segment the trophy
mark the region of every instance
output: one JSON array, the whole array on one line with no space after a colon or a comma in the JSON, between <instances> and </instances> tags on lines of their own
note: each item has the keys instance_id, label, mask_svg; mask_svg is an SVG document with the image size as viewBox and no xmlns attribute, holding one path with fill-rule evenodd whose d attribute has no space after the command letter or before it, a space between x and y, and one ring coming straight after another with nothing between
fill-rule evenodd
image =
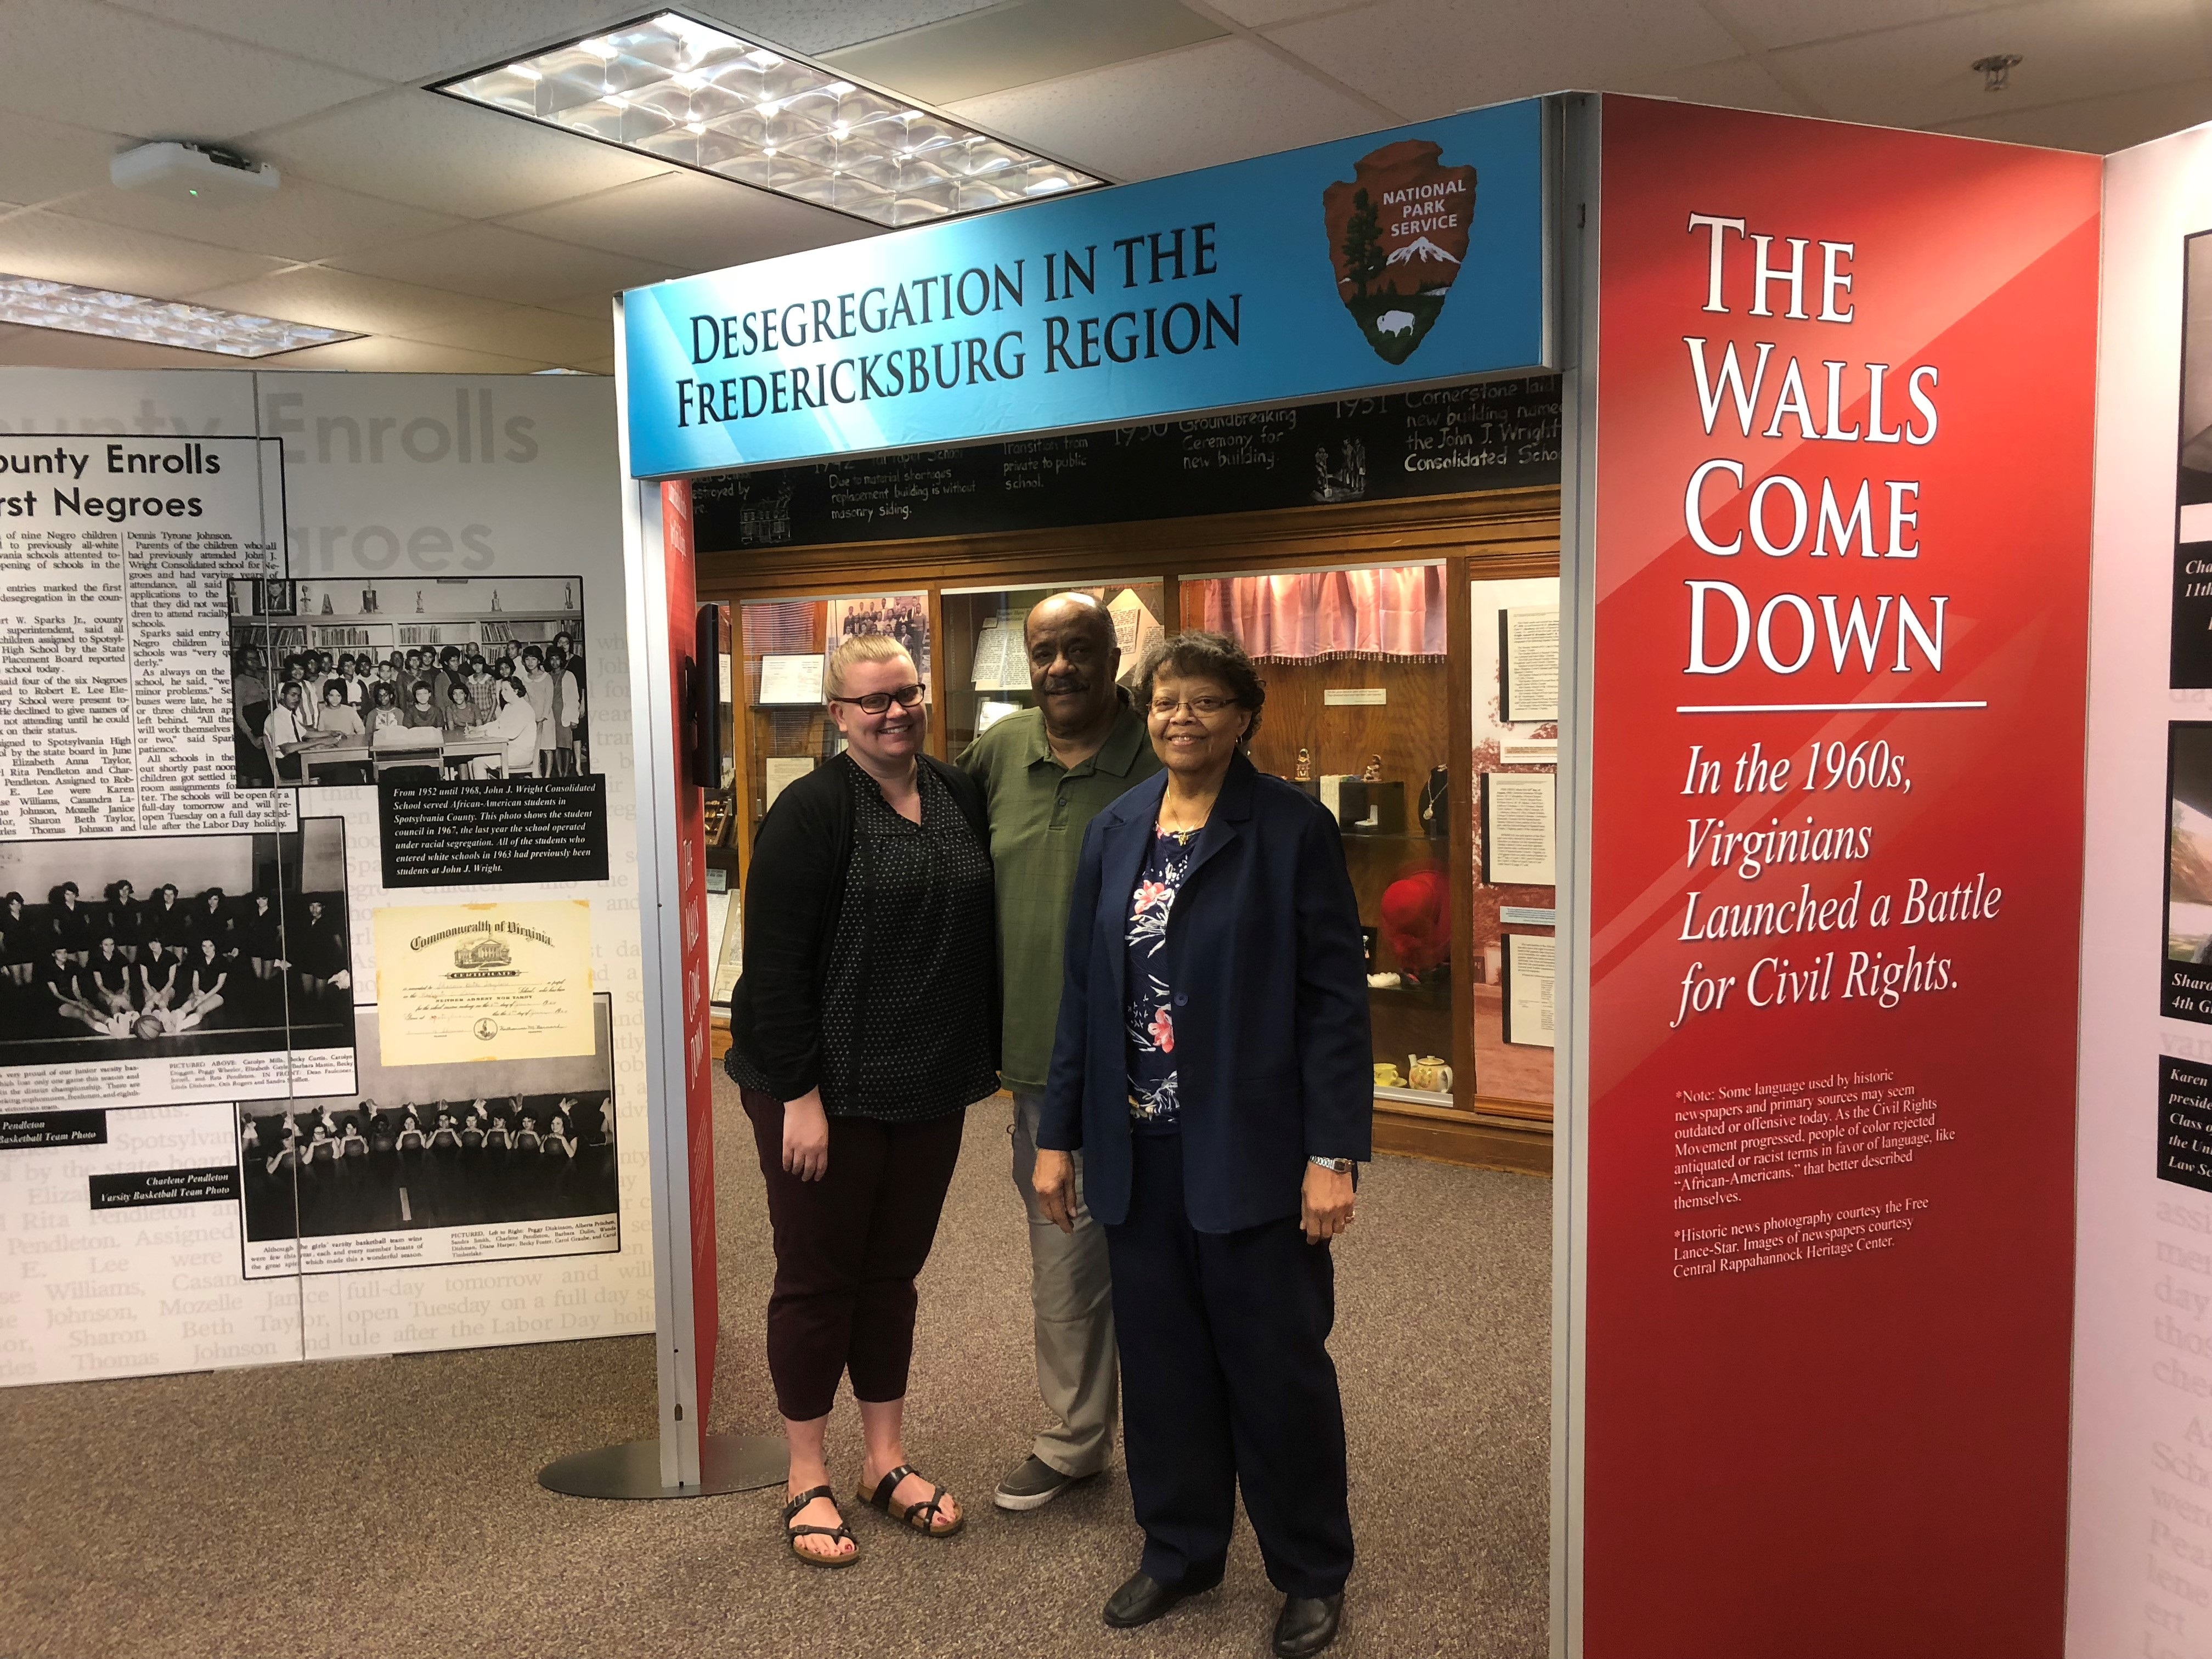
<instances>
[{"instance_id":1,"label":"trophy","mask_svg":"<svg viewBox=\"0 0 2212 1659\"><path fill-rule=\"evenodd\" d=\"M1301 747L1297 752L1297 762L1294 781L1301 783L1312 781L1312 769L1310 749Z\"/></svg>"},{"instance_id":2,"label":"trophy","mask_svg":"<svg viewBox=\"0 0 2212 1659\"><path fill-rule=\"evenodd\" d=\"M1377 753L1372 754L1361 776L1361 781L1369 783L1376 783L1382 781L1382 757Z\"/></svg>"},{"instance_id":3,"label":"trophy","mask_svg":"<svg viewBox=\"0 0 2212 1659\"><path fill-rule=\"evenodd\" d=\"M320 610L320 614L329 616L333 614L333 606L331 596L326 592L322 597Z\"/></svg>"},{"instance_id":4,"label":"trophy","mask_svg":"<svg viewBox=\"0 0 2212 1659\"><path fill-rule=\"evenodd\" d=\"M562 609L565 611L573 609L571 584L564 581Z\"/></svg>"}]
</instances>

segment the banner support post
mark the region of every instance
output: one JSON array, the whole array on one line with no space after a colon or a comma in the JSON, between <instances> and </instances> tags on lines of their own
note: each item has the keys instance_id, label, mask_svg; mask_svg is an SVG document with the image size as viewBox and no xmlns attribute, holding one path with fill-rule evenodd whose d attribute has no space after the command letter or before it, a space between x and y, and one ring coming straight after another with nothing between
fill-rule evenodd
<instances>
[{"instance_id":1,"label":"banner support post","mask_svg":"<svg viewBox=\"0 0 2212 1659\"><path fill-rule=\"evenodd\" d=\"M684 920L684 793L695 787L676 745L679 719L673 653L690 648L690 630L672 639L670 618L679 608L688 620L697 608L687 526L674 559L665 529L661 486L630 477L627 366L621 297L616 305L617 436L620 451L632 725L637 779L638 897L649 1135L658 1395L656 1437L564 1456L539 1471L539 1484L557 1493L607 1498L692 1498L757 1489L783 1481L788 1468L781 1436L708 1435L704 1427L711 1378L698 1357L712 1353L716 1331L699 1329L695 1264L713 1273L712 1164L693 1169L694 1050L704 1051L706 1031L690 1030ZM704 1218L694 1215L694 1194L703 1178L707 1200ZM708 1229L702 1261L694 1251L698 1224Z\"/></svg>"}]
</instances>

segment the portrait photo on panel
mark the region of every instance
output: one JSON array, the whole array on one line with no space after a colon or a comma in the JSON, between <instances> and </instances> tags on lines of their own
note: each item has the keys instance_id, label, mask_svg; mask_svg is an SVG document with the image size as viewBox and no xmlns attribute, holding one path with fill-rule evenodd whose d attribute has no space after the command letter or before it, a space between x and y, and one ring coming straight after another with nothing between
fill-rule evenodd
<instances>
[{"instance_id":1,"label":"portrait photo on panel","mask_svg":"<svg viewBox=\"0 0 2212 1659\"><path fill-rule=\"evenodd\" d=\"M2174 722L2169 725L2168 837L2165 955L2168 963L2201 964L2212 961L2212 723Z\"/></svg>"},{"instance_id":2,"label":"portrait photo on panel","mask_svg":"<svg viewBox=\"0 0 2212 1659\"><path fill-rule=\"evenodd\" d=\"M239 580L230 583L228 640L236 782L241 789L368 785L383 778L483 780L569 776L592 772L583 581L580 575L493 577Z\"/></svg>"},{"instance_id":3,"label":"portrait photo on panel","mask_svg":"<svg viewBox=\"0 0 2212 1659\"><path fill-rule=\"evenodd\" d=\"M594 998L595 1051L562 1057L404 1066L381 1064L377 1007L363 1006L356 1089L346 1094L241 1106L237 1127L248 1277L613 1251L619 1248L611 997Z\"/></svg>"},{"instance_id":4,"label":"portrait photo on panel","mask_svg":"<svg viewBox=\"0 0 2212 1659\"><path fill-rule=\"evenodd\" d=\"M216 1055L272 1055L271 1066L226 1074L258 1097L283 1091L290 1055L303 1050L350 1051L356 1041L343 823L337 818L304 818L295 831L0 842L0 1071L132 1060L140 1086L161 1069L147 1062L196 1060ZM170 1096L103 1100L100 1104L169 1104ZM192 1068L178 1066L168 1075L186 1079Z\"/></svg>"}]
</instances>

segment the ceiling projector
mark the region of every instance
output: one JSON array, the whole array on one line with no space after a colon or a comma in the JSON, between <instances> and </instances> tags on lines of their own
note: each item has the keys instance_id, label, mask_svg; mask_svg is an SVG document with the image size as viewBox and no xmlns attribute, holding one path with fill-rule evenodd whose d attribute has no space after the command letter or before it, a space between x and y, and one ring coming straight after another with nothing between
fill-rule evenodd
<instances>
[{"instance_id":1,"label":"ceiling projector","mask_svg":"<svg viewBox=\"0 0 2212 1659\"><path fill-rule=\"evenodd\" d=\"M112 157L111 180L119 189L142 191L162 198L206 206L221 206L266 198L278 189L281 174L272 164L255 162L234 150L187 141L167 141L145 144Z\"/></svg>"}]
</instances>

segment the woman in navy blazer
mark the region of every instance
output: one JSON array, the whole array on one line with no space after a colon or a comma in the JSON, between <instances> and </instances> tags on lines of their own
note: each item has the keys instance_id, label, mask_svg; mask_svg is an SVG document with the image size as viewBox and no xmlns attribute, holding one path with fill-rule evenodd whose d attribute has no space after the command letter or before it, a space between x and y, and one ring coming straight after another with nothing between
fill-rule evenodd
<instances>
[{"instance_id":1,"label":"woman in navy blazer","mask_svg":"<svg viewBox=\"0 0 2212 1659\"><path fill-rule=\"evenodd\" d=\"M1361 928L1336 823L1319 804L1287 782L1256 771L1244 751L1264 703L1264 687L1244 651L1221 635L1192 631L1150 647L1138 676L1151 738L1166 769L1101 811L1086 833L1071 903L1058 1030L1041 1124L1035 1184L1044 1212L1065 1229L1074 1202L1072 1152L1084 1152L1084 1198L1107 1232L1122 1371L1125 1447L1134 1508L1147 1540L1139 1570L1105 1605L1108 1625L1139 1626L1220 1582L1239 1484L1272 1581L1285 1595L1273 1646L1287 1659L1317 1653L1335 1638L1352 1557L1341 1404L1326 1343L1334 1316L1330 1239L1353 1218L1353 1164L1371 1156L1372 1060Z\"/></svg>"}]
</instances>

